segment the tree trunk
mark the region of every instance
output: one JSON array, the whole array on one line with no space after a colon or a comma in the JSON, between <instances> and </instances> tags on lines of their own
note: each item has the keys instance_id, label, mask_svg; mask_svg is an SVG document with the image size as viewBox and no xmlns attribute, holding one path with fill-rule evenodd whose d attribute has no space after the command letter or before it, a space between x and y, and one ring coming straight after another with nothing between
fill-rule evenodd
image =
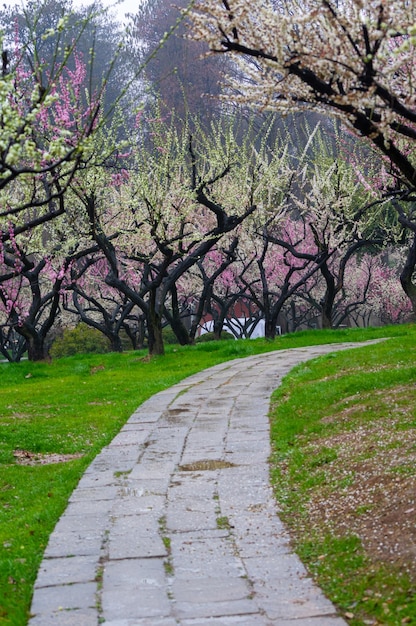
<instances>
[{"instance_id":1,"label":"tree trunk","mask_svg":"<svg viewBox=\"0 0 416 626\"><path fill-rule=\"evenodd\" d=\"M179 304L177 291L176 284L171 288L172 310L171 314L165 307L165 314L168 321L180 345L190 345L192 342L188 331L184 324L181 316L181 312Z\"/></svg>"},{"instance_id":2,"label":"tree trunk","mask_svg":"<svg viewBox=\"0 0 416 626\"><path fill-rule=\"evenodd\" d=\"M173 332L180 345L190 345L192 342L190 335L181 317L179 310L174 308L172 312L168 311L165 307L165 317L170 325Z\"/></svg>"},{"instance_id":3,"label":"tree trunk","mask_svg":"<svg viewBox=\"0 0 416 626\"><path fill-rule=\"evenodd\" d=\"M223 328L223 324L224 320L222 317L219 319L214 319L213 328L213 334L214 340L220 340Z\"/></svg>"},{"instance_id":4,"label":"tree trunk","mask_svg":"<svg viewBox=\"0 0 416 626\"><path fill-rule=\"evenodd\" d=\"M111 350L113 352L123 352L123 348L121 339L119 335L115 333L112 333L108 336L110 340Z\"/></svg>"},{"instance_id":5,"label":"tree trunk","mask_svg":"<svg viewBox=\"0 0 416 626\"><path fill-rule=\"evenodd\" d=\"M148 318L147 316L148 325L148 339L149 353L151 356L164 354L164 347L162 331L162 320L160 315L157 310L156 303L156 291L150 291Z\"/></svg>"},{"instance_id":6,"label":"tree trunk","mask_svg":"<svg viewBox=\"0 0 416 626\"><path fill-rule=\"evenodd\" d=\"M416 231L413 235L413 242L407 253L406 261L400 276L400 281L403 289L411 302L414 318L416 318L416 287L412 279L415 270L416 262Z\"/></svg>"},{"instance_id":7,"label":"tree trunk","mask_svg":"<svg viewBox=\"0 0 416 626\"><path fill-rule=\"evenodd\" d=\"M276 325L274 317L268 318L266 315L265 322L265 338L270 339L275 339L276 335Z\"/></svg>"},{"instance_id":8,"label":"tree trunk","mask_svg":"<svg viewBox=\"0 0 416 626\"><path fill-rule=\"evenodd\" d=\"M188 331L182 321L182 320L172 316L171 322L170 320L171 327L180 345L190 345L192 342L189 335Z\"/></svg>"},{"instance_id":9,"label":"tree trunk","mask_svg":"<svg viewBox=\"0 0 416 626\"><path fill-rule=\"evenodd\" d=\"M326 261L321 268L321 272L325 280L326 286L325 294L321 302L321 320L323 329L331 329L333 325L333 309L336 293L336 289L335 280L328 267Z\"/></svg>"},{"instance_id":10,"label":"tree trunk","mask_svg":"<svg viewBox=\"0 0 416 626\"><path fill-rule=\"evenodd\" d=\"M28 357L29 361L40 361L45 360L48 356L45 345L44 339L38 335L33 335L35 336L26 337L28 353Z\"/></svg>"},{"instance_id":11,"label":"tree trunk","mask_svg":"<svg viewBox=\"0 0 416 626\"><path fill-rule=\"evenodd\" d=\"M325 300L322 305L321 318L322 329L331 329L332 327L332 308L331 306L327 306L327 302Z\"/></svg>"},{"instance_id":12,"label":"tree trunk","mask_svg":"<svg viewBox=\"0 0 416 626\"><path fill-rule=\"evenodd\" d=\"M138 328L136 338L136 343L134 347L134 349L141 349L145 346L146 332L147 328L146 321L146 317L143 315L141 315L138 321Z\"/></svg>"}]
</instances>

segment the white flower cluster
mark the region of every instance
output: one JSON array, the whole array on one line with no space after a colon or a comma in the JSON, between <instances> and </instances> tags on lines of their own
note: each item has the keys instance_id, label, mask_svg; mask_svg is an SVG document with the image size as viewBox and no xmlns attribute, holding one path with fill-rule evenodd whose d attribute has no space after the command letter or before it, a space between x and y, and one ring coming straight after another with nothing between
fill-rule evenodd
<instances>
[{"instance_id":1,"label":"white flower cluster","mask_svg":"<svg viewBox=\"0 0 416 626\"><path fill-rule=\"evenodd\" d=\"M277 3L270 0L257 0L251 3L244 0L198 0L192 14L192 36L198 40L205 40L213 52L234 52L241 72L236 78L229 77L229 85L235 89L235 99L262 107L286 112L296 107L313 106L340 115L362 133L360 126L364 119L371 122L375 131L383 134L387 140L397 132L413 137L416 118L415 78L416 10L415 4L406 0L385 1L381 0L298 0L288 3Z\"/></svg>"}]
</instances>

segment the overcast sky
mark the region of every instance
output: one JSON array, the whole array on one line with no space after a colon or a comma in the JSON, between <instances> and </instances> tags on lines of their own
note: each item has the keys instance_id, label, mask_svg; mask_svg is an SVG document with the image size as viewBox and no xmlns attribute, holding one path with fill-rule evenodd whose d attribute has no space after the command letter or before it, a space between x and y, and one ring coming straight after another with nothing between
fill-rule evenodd
<instances>
[{"instance_id":1,"label":"overcast sky","mask_svg":"<svg viewBox=\"0 0 416 626\"><path fill-rule=\"evenodd\" d=\"M141 0L119 0L117 3L117 0L102 0L102 5L112 8L113 12L119 16L120 21L123 21L124 15L127 13L135 13L137 9L140 4ZM74 6L81 5L87 6L92 3L87 0L73 0Z\"/></svg>"},{"instance_id":2,"label":"overcast sky","mask_svg":"<svg viewBox=\"0 0 416 626\"><path fill-rule=\"evenodd\" d=\"M141 0L102 0L103 6L113 7L113 11L118 15L121 22L123 22L124 15L127 13L135 13L137 9L141 2ZM5 4L11 6L16 5L20 5L24 4L24 0L3 0L0 4ZM74 7L83 5L86 6L90 5L93 1L85 0L73 0Z\"/></svg>"}]
</instances>

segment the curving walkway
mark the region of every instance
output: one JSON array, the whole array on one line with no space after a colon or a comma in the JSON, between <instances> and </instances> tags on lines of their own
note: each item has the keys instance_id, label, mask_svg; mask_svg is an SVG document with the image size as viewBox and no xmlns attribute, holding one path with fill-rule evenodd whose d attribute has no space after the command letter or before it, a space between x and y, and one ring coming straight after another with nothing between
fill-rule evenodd
<instances>
[{"instance_id":1,"label":"curving walkway","mask_svg":"<svg viewBox=\"0 0 416 626\"><path fill-rule=\"evenodd\" d=\"M323 354L364 344L335 344L274 352L224 363L199 373L156 395L139 407L113 441L97 456L84 475L50 538L35 586L30 626L150 626L343 626L346 622L336 615L335 609L307 575L297 556L291 552L288 536L278 516L269 481L268 457L270 453L268 413L270 396L285 374L296 364Z\"/></svg>"}]
</instances>

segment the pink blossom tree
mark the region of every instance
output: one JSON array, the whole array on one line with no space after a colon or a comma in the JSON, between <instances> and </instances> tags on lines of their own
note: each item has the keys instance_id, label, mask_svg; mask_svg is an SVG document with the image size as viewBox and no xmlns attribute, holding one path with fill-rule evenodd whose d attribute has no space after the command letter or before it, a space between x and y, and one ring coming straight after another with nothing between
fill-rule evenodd
<instances>
[{"instance_id":1,"label":"pink blossom tree","mask_svg":"<svg viewBox=\"0 0 416 626\"><path fill-rule=\"evenodd\" d=\"M101 332L109 339L111 351L122 352L123 346L121 334L125 330L129 337L133 338L134 334L129 324L134 314L134 303L115 289L107 285L104 279L107 271L107 264L100 254L93 255L89 254L84 256L75 263L71 264L69 279L65 287L65 296L62 301L63 308L74 315L79 320ZM131 346L135 348L137 344L133 341Z\"/></svg>"},{"instance_id":2,"label":"pink blossom tree","mask_svg":"<svg viewBox=\"0 0 416 626\"><path fill-rule=\"evenodd\" d=\"M412 321L412 307L410 301L401 287L398 279L406 252L403 246L397 246L392 250L381 251L378 255L366 255L357 262L357 270L364 274L373 273L368 294L365 304L365 308L371 315L385 324L394 324ZM366 279L362 277L360 281L355 278L350 281L351 285L363 283ZM362 314L359 308L358 313Z\"/></svg>"},{"instance_id":3,"label":"pink blossom tree","mask_svg":"<svg viewBox=\"0 0 416 626\"><path fill-rule=\"evenodd\" d=\"M223 328L230 311L237 300L244 298L245 290L238 276L237 252L239 243L238 229L228 246L224 240L222 247L218 246L206 254L184 278L186 287L182 287L182 292L189 294L188 299L191 303L192 319L190 334L194 339L200 328L206 328L206 321L212 322L212 331L215 339L220 339Z\"/></svg>"},{"instance_id":4,"label":"pink blossom tree","mask_svg":"<svg viewBox=\"0 0 416 626\"><path fill-rule=\"evenodd\" d=\"M265 336L271 339L275 337L280 317L285 305L297 292L319 270L320 257L315 254L310 254L308 247L307 232L303 223L299 220L294 219L292 214L288 212L279 220L272 219L260 228L256 225L251 237L254 243L251 261L246 266L240 277L251 299L262 314L265 325Z\"/></svg>"},{"instance_id":5,"label":"pink blossom tree","mask_svg":"<svg viewBox=\"0 0 416 626\"><path fill-rule=\"evenodd\" d=\"M379 251L365 251L353 256L346 267L342 288L337 292L333 307L333 327L338 328L344 325L365 327L371 325L402 323L411 321L411 304L401 287L398 278L401 259L397 252ZM313 328L320 327L321 311L321 303L326 287L322 275L318 272L288 301L283 310L290 332L305 327Z\"/></svg>"},{"instance_id":6,"label":"pink blossom tree","mask_svg":"<svg viewBox=\"0 0 416 626\"><path fill-rule=\"evenodd\" d=\"M6 345L2 344L2 353L6 358L18 360L27 348L29 360L40 360L46 357L45 341L54 323L59 310L61 290L64 284L70 260L69 258L53 259L47 256L33 254L32 247L30 254L26 253L21 244L17 243L14 236L10 234L10 243L7 247L3 246L0 255L0 314L2 321L2 327L14 332L8 332L5 338L15 339L19 336L25 340L19 342L19 348L16 352L8 350Z\"/></svg>"}]
</instances>

